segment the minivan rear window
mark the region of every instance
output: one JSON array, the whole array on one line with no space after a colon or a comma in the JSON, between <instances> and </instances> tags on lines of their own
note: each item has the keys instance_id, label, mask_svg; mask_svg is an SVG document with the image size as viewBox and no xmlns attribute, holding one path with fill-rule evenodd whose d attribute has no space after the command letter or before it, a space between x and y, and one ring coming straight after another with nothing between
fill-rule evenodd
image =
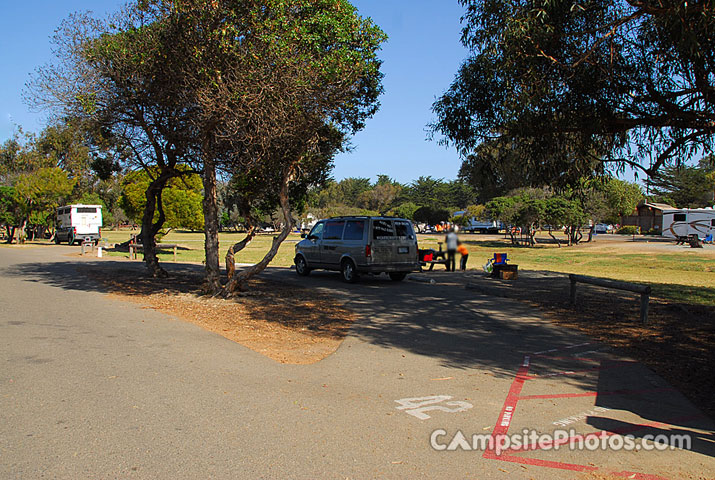
<instances>
[{"instance_id":1,"label":"minivan rear window","mask_svg":"<svg viewBox=\"0 0 715 480\"><path fill-rule=\"evenodd\" d=\"M401 237L412 237L413 233L412 228L410 222L396 220L394 222L395 232L396 236Z\"/></svg>"},{"instance_id":2,"label":"minivan rear window","mask_svg":"<svg viewBox=\"0 0 715 480\"><path fill-rule=\"evenodd\" d=\"M395 236L395 233L393 229L392 221L386 220L377 220L377 219L373 221L373 239L391 238Z\"/></svg>"},{"instance_id":3,"label":"minivan rear window","mask_svg":"<svg viewBox=\"0 0 715 480\"><path fill-rule=\"evenodd\" d=\"M334 240L338 240L342 239L343 229L345 225L344 219L339 221L330 221L326 222L325 232L323 236L323 240L328 240L332 239Z\"/></svg>"},{"instance_id":4,"label":"minivan rear window","mask_svg":"<svg viewBox=\"0 0 715 480\"><path fill-rule=\"evenodd\" d=\"M347 222L343 236L343 240L362 240L364 234L365 220L351 220Z\"/></svg>"}]
</instances>

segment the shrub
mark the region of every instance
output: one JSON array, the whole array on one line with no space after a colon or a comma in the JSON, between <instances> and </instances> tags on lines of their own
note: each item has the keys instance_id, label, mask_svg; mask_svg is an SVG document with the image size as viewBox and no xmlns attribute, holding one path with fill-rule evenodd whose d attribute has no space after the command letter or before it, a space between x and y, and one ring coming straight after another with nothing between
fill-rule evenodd
<instances>
[{"instance_id":1,"label":"shrub","mask_svg":"<svg viewBox=\"0 0 715 480\"><path fill-rule=\"evenodd\" d=\"M629 235L634 235L639 233L639 227L631 225L626 225L617 230L616 234Z\"/></svg>"}]
</instances>

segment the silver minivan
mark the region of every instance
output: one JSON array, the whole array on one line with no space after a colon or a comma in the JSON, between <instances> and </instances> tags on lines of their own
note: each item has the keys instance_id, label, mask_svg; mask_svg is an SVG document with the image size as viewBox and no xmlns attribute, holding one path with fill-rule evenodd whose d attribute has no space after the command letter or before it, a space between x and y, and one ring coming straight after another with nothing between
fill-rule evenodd
<instances>
[{"instance_id":1,"label":"silver minivan","mask_svg":"<svg viewBox=\"0 0 715 480\"><path fill-rule=\"evenodd\" d=\"M420 271L417 240L411 221L402 218L388 217L344 216L319 221L303 239L296 245L294 261L298 275L308 275L312 269L323 269L340 271L344 280L350 283L356 282L361 273L379 274L387 272L393 281L402 281L410 271Z\"/></svg>"}]
</instances>

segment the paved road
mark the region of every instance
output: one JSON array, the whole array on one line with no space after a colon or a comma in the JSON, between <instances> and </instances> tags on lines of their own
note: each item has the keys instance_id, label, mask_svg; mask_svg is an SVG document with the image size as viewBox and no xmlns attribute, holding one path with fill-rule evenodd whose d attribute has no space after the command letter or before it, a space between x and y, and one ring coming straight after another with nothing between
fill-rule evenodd
<instances>
[{"instance_id":1,"label":"paved road","mask_svg":"<svg viewBox=\"0 0 715 480\"><path fill-rule=\"evenodd\" d=\"M385 478L593 478L587 471L598 468L595 478L614 473L630 478L708 478L715 472L714 424L646 367L616 356L578 334L553 327L529 306L504 299L492 299L461 288L459 277L438 276L455 284L394 283L384 278L368 278L357 285L345 286L336 274L316 272L302 281L287 269L272 269L267 274L291 282L304 282L334 294L362 317L338 351L327 359L310 366L281 365L224 338L155 311L108 297L101 287L74 275L77 261L103 267L118 260L83 259L67 255L78 247L0 248L0 478L108 479L113 478L221 479L250 478L340 479ZM556 428L573 428L576 436L608 432L610 436L684 433L692 438L691 450L645 451L576 451L566 448L513 451L497 456L492 449L471 451L472 435L512 434L526 431L551 432ZM455 451L433 449L429 442L432 435L439 449L452 442Z\"/></svg>"}]
</instances>

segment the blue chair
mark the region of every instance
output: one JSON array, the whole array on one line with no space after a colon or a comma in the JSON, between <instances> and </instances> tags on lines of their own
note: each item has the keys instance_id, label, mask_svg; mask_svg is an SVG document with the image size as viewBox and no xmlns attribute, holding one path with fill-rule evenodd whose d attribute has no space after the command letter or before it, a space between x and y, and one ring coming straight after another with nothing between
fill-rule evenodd
<instances>
[{"instance_id":1,"label":"blue chair","mask_svg":"<svg viewBox=\"0 0 715 480\"><path fill-rule=\"evenodd\" d=\"M495 253L491 263L494 265L506 265L508 261L507 254L505 253Z\"/></svg>"},{"instance_id":2,"label":"blue chair","mask_svg":"<svg viewBox=\"0 0 715 480\"><path fill-rule=\"evenodd\" d=\"M707 244L713 243L713 234L708 234L703 240L704 243L709 243Z\"/></svg>"}]
</instances>

